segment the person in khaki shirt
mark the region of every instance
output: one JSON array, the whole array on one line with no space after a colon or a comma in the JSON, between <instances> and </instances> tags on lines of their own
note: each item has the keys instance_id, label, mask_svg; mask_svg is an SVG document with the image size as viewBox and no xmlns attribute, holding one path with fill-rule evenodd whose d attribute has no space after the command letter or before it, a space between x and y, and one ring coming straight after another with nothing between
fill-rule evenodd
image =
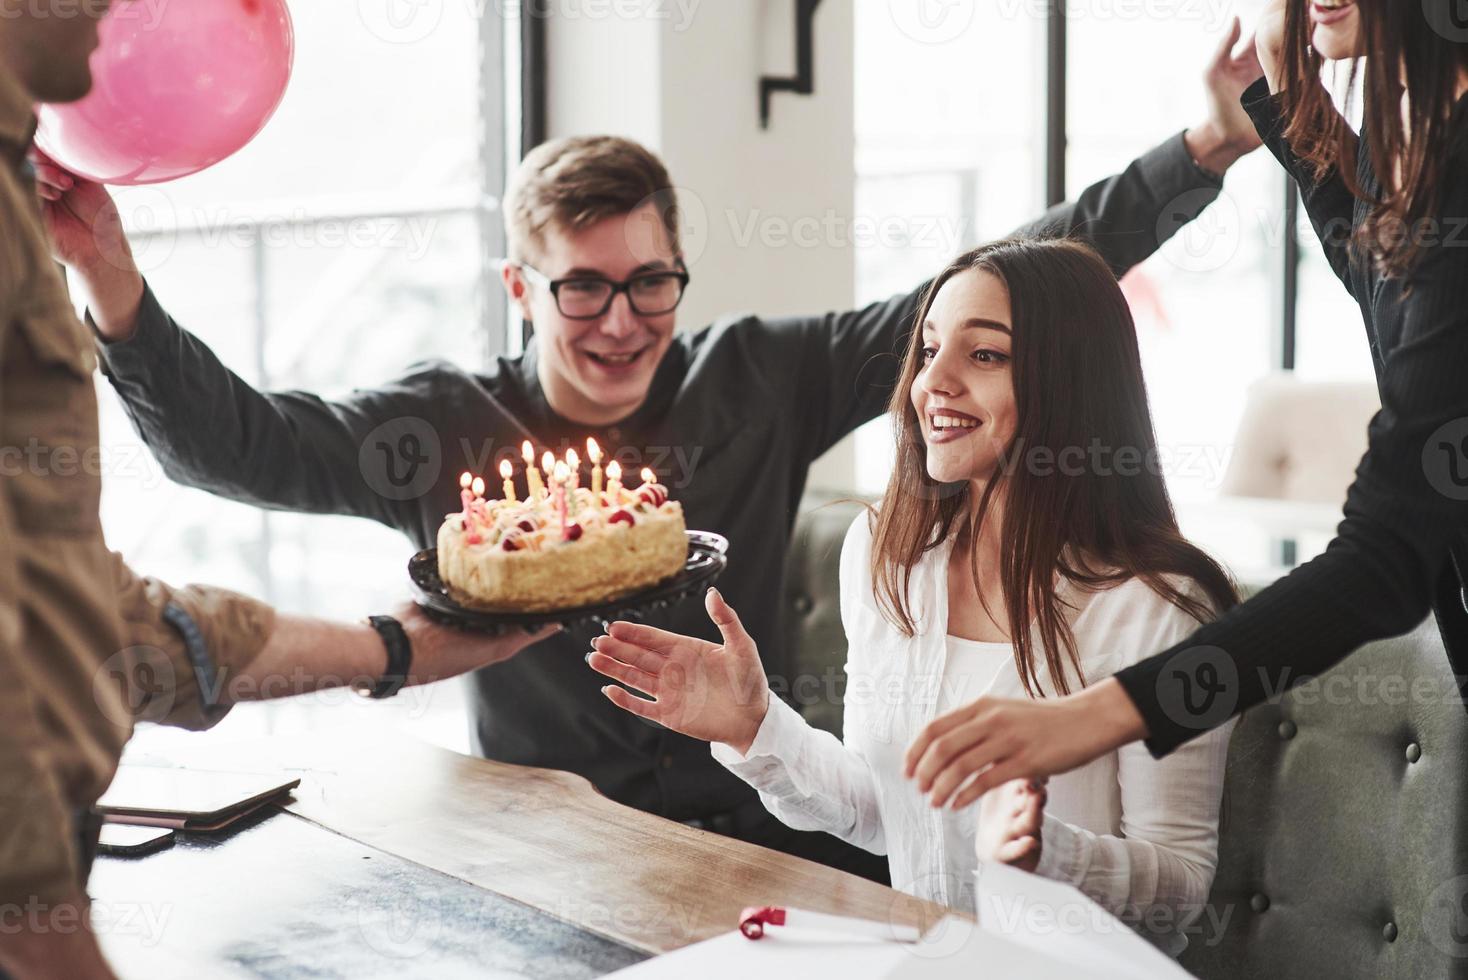
<instances>
[{"instance_id":1,"label":"person in khaki shirt","mask_svg":"<svg viewBox=\"0 0 1468 980\"><path fill-rule=\"evenodd\" d=\"M385 697L406 683L425 683L506 659L555 630L498 639L467 636L435 627L410 605L373 625L343 625L279 614L258 601L224 590L193 586L175 588L137 574L106 546L99 520L100 464L93 341L75 314L51 255L27 156L35 128L33 103L80 99L91 87L87 62L108 0L93 0L59 16L42 5L0 0L0 478L0 783L0 978L112 977L86 921L85 881L97 826L89 810L107 786L137 719L203 729L218 721L233 703L351 683Z\"/></svg>"}]
</instances>

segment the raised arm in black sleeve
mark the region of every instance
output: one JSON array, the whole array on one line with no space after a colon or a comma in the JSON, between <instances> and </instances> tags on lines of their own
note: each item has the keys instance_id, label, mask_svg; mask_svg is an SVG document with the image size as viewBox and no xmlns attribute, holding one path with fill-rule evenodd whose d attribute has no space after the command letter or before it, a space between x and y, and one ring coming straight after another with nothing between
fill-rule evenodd
<instances>
[{"instance_id":1,"label":"raised arm in black sleeve","mask_svg":"<svg viewBox=\"0 0 1468 980\"><path fill-rule=\"evenodd\" d=\"M1408 632L1424 618L1449 562L1449 549L1468 527L1468 384L1463 383L1468 357L1468 305L1463 302L1463 284L1468 281L1468 247L1444 240L1427 248L1405 291L1388 279L1395 297L1375 317L1375 330L1384 343L1379 380L1382 408L1369 424L1369 444L1347 496L1343 520L1327 551L1175 646L1116 675L1147 723L1149 749L1158 757L1229 717L1325 670L1367 642ZM1438 228L1463 228L1468 215L1468 156L1461 140L1447 170L1454 183L1446 188Z\"/></svg>"},{"instance_id":2,"label":"raised arm in black sleeve","mask_svg":"<svg viewBox=\"0 0 1468 980\"><path fill-rule=\"evenodd\" d=\"M882 413L890 397L898 365L926 282L912 292L850 312L762 321L767 333L765 359L782 375L775 388L789 392L794 401L790 410L801 420L806 458L813 461L852 430ZM1164 242L1217 198L1222 181L1196 167L1180 132L1133 161L1125 170L1090 185L1074 200L1056 206L1011 234L1046 237L1076 236L1092 243L1119 277L1152 255Z\"/></svg>"},{"instance_id":3,"label":"raised arm in black sleeve","mask_svg":"<svg viewBox=\"0 0 1468 980\"><path fill-rule=\"evenodd\" d=\"M1349 291L1355 294L1349 271L1350 264L1349 244L1357 202L1339 173L1334 171L1316 180L1284 139L1284 125L1280 112L1278 97L1270 94L1265 78L1260 77L1242 96L1241 103L1249 114L1264 144L1276 157L1300 189L1302 201L1332 269Z\"/></svg>"}]
</instances>

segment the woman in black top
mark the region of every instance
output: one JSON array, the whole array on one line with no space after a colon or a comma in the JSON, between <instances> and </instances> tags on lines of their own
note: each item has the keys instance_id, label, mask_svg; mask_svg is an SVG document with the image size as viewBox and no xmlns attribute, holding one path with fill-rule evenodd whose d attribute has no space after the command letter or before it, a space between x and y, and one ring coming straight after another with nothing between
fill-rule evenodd
<instances>
[{"instance_id":1,"label":"woman in black top","mask_svg":"<svg viewBox=\"0 0 1468 980\"><path fill-rule=\"evenodd\" d=\"M1465 610L1468 513L1468 97L1468 25L1451 20L1450 2L1404 3L1391 0L1275 0L1261 21L1257 44L1265 75L1242 98L1266 144L1298 182L1331 266L1362 308L1383 407L1369 425L1369 446L1349 490L1337 536L1324 553L1173 647L1075 695L1038 702L983 699L934 721L914 742L907 756L908 772L935 804L965 805L1005 780L1064 772L1140 737L1158 758L1232 716L1331 667L1366 642L1411 631L1433 608L1461 688L1468 669L1468 614ZM1358 139L1334 108L1321 81L1322 58L1348 64L1365 82L1363 135ZM956 794L967 778L992 766Z\"/></svg>"}]
</instances>

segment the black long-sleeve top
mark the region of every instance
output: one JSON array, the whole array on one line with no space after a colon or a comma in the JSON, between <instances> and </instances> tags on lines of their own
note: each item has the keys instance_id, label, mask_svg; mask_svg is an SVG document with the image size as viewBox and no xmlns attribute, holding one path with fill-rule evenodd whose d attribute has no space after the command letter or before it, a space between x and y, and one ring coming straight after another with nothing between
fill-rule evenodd
<instances>
[{"instance_id":1,"label":"black long-sleeve top","mask_svg":"<svg viewBox=\"0 0 1468 980\"><path fill-rule=\"evenodd\" d=\"M785 556L810 464L850 431L884 411L922 288L855 311L785 318L734 316L677 336L656 373L646 401L629 419L600 430L572 423L552 411L538 382L536 345L477 374L441 361L418 366L397 381L331 401L307 392L258 392L223 365L208 347L172 321L148 292L133 339L101 347L103 366L134 424L173 480L270 509L362 516L401 530L418 547L430 546L445 515L460 508L457 478L465 470L492 474L496 455L529 439L562 455L591 436L631 474L652 466L682 504L689 527L723 533L732 543L721 589L758 642L777 694L805 688L791 674L791 652L777 648ZM604 680L584 665L590 632L565 633L472 676L476 747L493 760L579 772L612 799L675 819L706 817L751 802L755 792L712 759L706 744L647 723L615 707L599 693ZM1216 197L1220 183L1195 166L1179 134L1025 229L1026 234L1082 236L1095 246L1118 275L1140 262ZM654 613L647 622L679 633L718 639L699 602Z\"/></svg>"},{"instance_id":2,"label":"black long-sleeve top","mask_svg":"<svg viewBox=\"0 0 1468 980\"><path fill-rule=\"evenodd\" d=\"M1453 122L1454 139L1435 228L1414 271L1404 279L1384 276L1349 243L1371 207L1351 194L1338 171L1316 181L1285 141L1279 102L1261 78L1241 99L1262 139L1301 187L1304 204L1332 268L1361 307L1383 406L1370 422L1368 450L1358 466L1335 537L1325 552L1173 647L1116 675L1148 724L1148 748L1158 757L1234 715L1330 668L1364 643L1411 631L1433 608L1461 688L1468 673L1468 615L1462 570L1468 569L1468 278L1468 96L1458 103ZM1363 138L1356 172L1362 188L1374 196L1380 187Z\"/></svg>"}]
</instances>

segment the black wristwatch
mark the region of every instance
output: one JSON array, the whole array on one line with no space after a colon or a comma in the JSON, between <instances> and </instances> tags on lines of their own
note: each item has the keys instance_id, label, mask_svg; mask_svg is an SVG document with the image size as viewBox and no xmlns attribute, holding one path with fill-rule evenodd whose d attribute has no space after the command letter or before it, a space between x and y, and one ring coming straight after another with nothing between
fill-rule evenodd
<instances>
[{"instance_id":1,"label":"black wristwatch","mask_svg":"<svg viewBox=\"0 0 1468 980\"><path fill-rule=\"evenodd\" d=\"M369 616L367 621L377 632L382 639L387 651L387 668L382 676L373 686L358 689L372 699L384 699L396 696L407 681L412 661L412 649L410 641L400 622L391 616Z\"/></svg>"}]
</instances>

